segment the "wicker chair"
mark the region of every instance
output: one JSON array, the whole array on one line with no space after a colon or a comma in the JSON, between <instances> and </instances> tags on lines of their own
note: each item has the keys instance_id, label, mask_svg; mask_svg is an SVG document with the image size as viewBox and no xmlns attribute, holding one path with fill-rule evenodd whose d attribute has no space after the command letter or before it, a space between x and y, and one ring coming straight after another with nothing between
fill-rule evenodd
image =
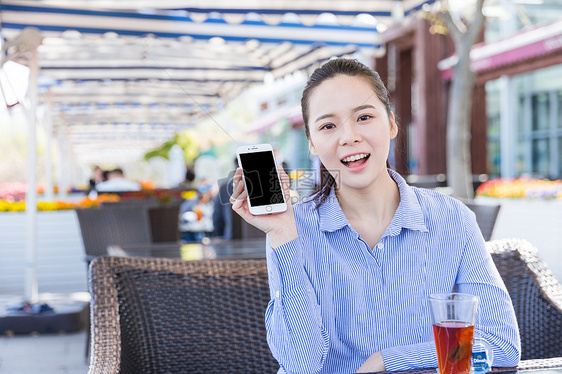
<instances>
[{"instance_id":1,"label":"wicker chair","mask_svg":"<svg viewBox=\"0 0 562 374\"><path fill-rule=\"evenodd\" d=\"M76 209L82 235L87 261L89 262L96 257L107 254L107 246L114 244L120 244L149 243L152 241L147 210L146 207L140 206L134 207L119 207L108 209Z\"/></svg>"},{"instance_id":2,"label":"wicker chair","mask_svg":"<svg viewBox=\"0 0 562 374\"><path fill-rule=\"evenodd\" d=\"M499 205L484 205L469 203L464 204L475 213L476 217L477 223L480 229L485 240L489 241L491 238L494 226L501 206Z\"/></svg>"},{"instance_id":3,"label":"wicker chair","mask_svg":"<svg viewBox=\"0 0 562 374\"><path fill-rule=\"evenodd\" d=\"M562 285L555 279L547 265L538 256L537 249L528 242L521 239L492 240L486 244L488 248L512 299L520 330L522 349L522 359L536 359L562 357Z\"/></svg>"},{"instance_id":4,"label":"wicker chair","mask_svg":"<svg viewBox=\"0 0 562 374\"><path fill-rule=\"evenodd\" d=\"M167 205L162 205L158 203L156 199L137 199L135 200L123 200L116 202L102 202L102 208L115 208L142 207L147 210L152 241L154 243L169 243L179 241L180 235L178 228L180 205L179 203L174 203Z\"/></svg>"},{"instance_id":5,"label":"wicker chair","mask_svg":"<svg viewBox=\"0 0 562 374\"><path fill-rule=\"evenodd\" d=\"M101 208L121 208L126 207L145 206L158 205L158 200L151 198L147 199L133 199L129 200L109 201L105 201L101 203Z\"/></svg>"},{"instance_id":6,"label":"wicker chair","mask_svg":"<svg viewBox=\"0 0 562 374\"><path fill-rule=\"evenodd\" d=\"M130 373L138 374L147 373L255 373L264 374L277 372L278 365L268 349L263 315L269 299L269 293L265 260L236 260L186 261L166 259L104 256L93 261L90 268L90 280L92 327L91 356L89 374Z\"/></svg>"},{"instance_id":7,"label":"wicker chair","mask_svg":"<svg viewBox=\"0 0 562 374\"><path fill-rule=\"evenodd\" d=\"M180 205L176 204L171 205L161 205L148 207L148 212L151 231L152 241L155 243L166 243L179 241L180 237L180 233L178 228Z\"/></svg>"}]
</instances>

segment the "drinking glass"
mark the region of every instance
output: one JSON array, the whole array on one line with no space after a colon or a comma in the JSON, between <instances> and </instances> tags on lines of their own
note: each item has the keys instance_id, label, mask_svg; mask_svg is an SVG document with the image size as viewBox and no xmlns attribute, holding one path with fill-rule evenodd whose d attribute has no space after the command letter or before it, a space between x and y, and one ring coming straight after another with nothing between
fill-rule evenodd
<instances>
[{"instance_id":1,"label":"drinking glass","mask_svg":"<svg viewBox=\"0 0 562 374\"><path fill-rule=\"evenodd\" d=\"M443 294L433 294L429 296L429 303L431 312L437 352L439 374L467 374L471 372L484 373L490 369L493 358L491 346L486 340L474 337L474 329L479 298L473 295L460 293L445 293ZM478 347L478 351L473 353L473 343Z\"/></svg>"}]
</instances>

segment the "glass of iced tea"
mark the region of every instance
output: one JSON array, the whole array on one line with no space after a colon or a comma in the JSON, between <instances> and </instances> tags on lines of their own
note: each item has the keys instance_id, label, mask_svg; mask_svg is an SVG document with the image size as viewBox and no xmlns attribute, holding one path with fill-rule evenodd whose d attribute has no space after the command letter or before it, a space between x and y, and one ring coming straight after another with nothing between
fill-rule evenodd
<instances>
[{"instance_id":1,"label":"glass of iced tea","mask_svg":"<svg viewBox=\"0 0 562 374\"><path fill-rule=\"evenodd\" d=\"M479 297L473 295L460 293L445 293L443 294L433 294L429 296L429 303L432 317L434 334L437 352L439 374L470 374L472 365L473 349L473 342L477 339L479 349L483 350L478 357L486 357L486 366L479 363L475 364L478 370L472 370L478 372L486 372L491 365L491 348L485 340L474 337L474 330Z\"/></svg>"}]
</instances>

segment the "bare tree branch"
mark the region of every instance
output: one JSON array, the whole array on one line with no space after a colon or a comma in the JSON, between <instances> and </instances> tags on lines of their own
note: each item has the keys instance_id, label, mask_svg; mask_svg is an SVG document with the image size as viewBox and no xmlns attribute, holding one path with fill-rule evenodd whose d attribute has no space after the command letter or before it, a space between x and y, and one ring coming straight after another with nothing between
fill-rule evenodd
<instances>
[{"instance_id":1,"label":"bare tree branch","mask_svg":"<svg viewBox=\"0 0 562 374\"><path fill-rule=\"evenodd\" d=\"M450 10L449 6L447 1L445 10L441 14L443 19L448 30L456 44L460 41L467 30L466 27L462 21L456 17L454 17Z\"/></svg>"},{"instance_id":2,"label":"bare tree branch","mask_svg":"<svg viewBox=\"0 0 562 374\"><path fill-rule=\"evenodd\" d=\"M478 0L476 6L474 17L469 27L467 36L471 42L471 44L474 44L480 33L485 20L482 10L483 6L484 0Z\"/></svg>"}]
</instances>

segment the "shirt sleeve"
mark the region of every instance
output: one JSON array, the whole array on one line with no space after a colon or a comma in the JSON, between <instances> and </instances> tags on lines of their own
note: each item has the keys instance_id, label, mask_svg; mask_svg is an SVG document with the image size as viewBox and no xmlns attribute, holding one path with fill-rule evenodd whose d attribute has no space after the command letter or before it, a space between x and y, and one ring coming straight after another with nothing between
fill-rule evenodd
<instances>
[{"instance_id":1,"label":"shirt sleeve","mask_svg":"<svg viewBox=\"0 0 562 374\"><path fill-rule=\"evenodd\" d=\"M322 324L321 312L311 283L305 270L300 244L298 238L273 250L267 238L267 257L271 300L268 305L265 317L268 343L273 355L277 360L284 371L288 373L316 373L320 371L324 363L329 348L329 336Z\"/></svg>"},{"instance_id":2,"label":"shirt sleeve","mask_svg":"<svg viewBox=\"0 0 562 374\"><path fill-rule=\"evenodd\" d=\"M515 367L520 361L520 337L516 318L510 297L490 255L485 246L484 240L477 225L474 213L467 209L462 209L463 225L465 229L465 243L459 266L456 282L458 292L471 294L479 297L479 303L475 328L475 336L487 340L492 347L494 357L493 366L506 367ZM437 367L436 349L434 340L416 344L389 348L381 351L386 370L391 371L406 370L416 368Z\"/></svg>"},{"instance_id":3,"label":"shirt sleeve","mask_svg":"<svg viewBox=\"0 0 562 374\"><path fill-rule=\"evenodd\" d=\"M386 370L389 371L400 371L418 368L429 368L438 367L435 342L433 341L403 346L387 348L381 351Z\"/></svg>"},{"instance_id":4,"label":"shirt sleeve","mask_svg":"<svg viewBox=\"0 0 562 374\"><path fill-rule=\"evenodd\" d=\"M492 347L494 356L493 366L506 367L513 367L519 363L521 351L519 330L512 302L502 279L485 244L483 237L477 225L474 213L466 208L464 215L467 239L462 257L456 282L459 292L475 295L479 296L479 303L475 327L475 336L487 340Z\"/></svg>"}]
</instances>

